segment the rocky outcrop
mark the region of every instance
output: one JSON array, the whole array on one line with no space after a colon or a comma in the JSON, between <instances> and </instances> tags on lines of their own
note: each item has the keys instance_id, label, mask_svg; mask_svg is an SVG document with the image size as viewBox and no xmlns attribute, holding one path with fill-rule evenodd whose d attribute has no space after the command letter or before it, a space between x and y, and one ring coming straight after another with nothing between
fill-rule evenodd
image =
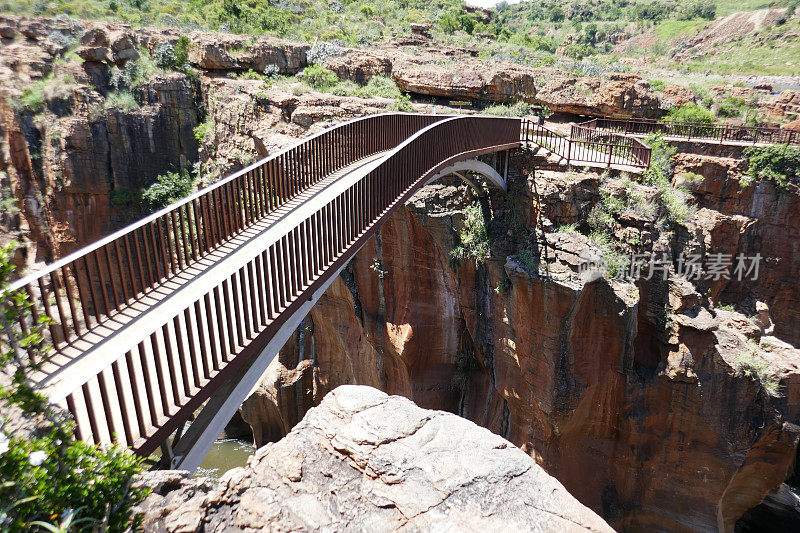
<instances>
[{"instance_id":1,"label":"rocky outcrop","mask_svg":"<svg viewBox=\"0 0 800 533\"><path fill-rule=\"evenodd\" d=\"M454 529L462 531L513 530L572 531L613 531L605 522L567 493L563 486L511 443L464 419L448 413L421 409L403 397L391 396L370 387L342 386L330 393L281 441L258 450L245 467L229 471L211 491L201 482L192 482L158 473L152 481L157 491L145 502L143 528L148 531L221 531L244 530L291 531L305 530L357 530L372 531Z\"/></svg>"},{"instance_id":2,"label":"rocky outcrop","mask_svg":"<svg viewBox=\"0 0 800 533\"><path fill-rule=\"evenodd\" d=\"M554 112L561 113L596 116L610 116L616 114L632 115L636 117L659 118L663 113L659 99L638 76L630 74L612 74L605 78L579 78L567 76L550 76L546 83L537 90L536 101L546 105Z\"/></svg>"}]
</instances>

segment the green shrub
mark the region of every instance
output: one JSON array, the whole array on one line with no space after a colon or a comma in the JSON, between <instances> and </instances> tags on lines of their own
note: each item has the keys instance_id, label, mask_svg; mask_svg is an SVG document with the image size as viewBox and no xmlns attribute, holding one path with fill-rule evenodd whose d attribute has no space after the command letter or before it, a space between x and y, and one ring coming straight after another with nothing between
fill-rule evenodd
<instances>
[{"instance_id":1,"label":"green shrub","mask_svg":"<svg viewBox=\"0 0 800 533\"><path fill-rule=\"evenodd\" d=\"M390 78L383 76L373 76L367 84L357 90L355 96L365 98L374 97L378 97L394 99L400 98L402 93L395 82Z\"/></svg>"},{"instance_id":2,"label":"green shrub","mask_svg":"<svg viewBox=\"0 0 800 533\"><path fill-rule=\"evenodd\" d=\"M375 12L373 5L365 4L360 7L360 11L362 15L366 18L370 18L370 17L374 16Z\"/></svg>"},{"instance_id":3,"label":"green shrub","mask_svg":"<svg viewBox=\"0 0 800 533\"><path fill-rule=\"evenodd\" d=\"M209 139L214 132L215 125L213 119L207 119L207 120L197 125L193 130L194 136L197 141L202 144L205 140Z\"/></svg>"},{"instance_id":4,"label":"green shrub","mask_svg":"<svg viewBox=\"0 0 800 533\"><path fill-rule=\"evenodd\" d=\"M718 112L718 116L724 118L736 118L741 116L746 106L745 99L733 97L728 97L719 105Z\"/></svg>"},{"instance_id":5,"label":"green shrub","mask_svg":"<svg viewBox=\"0 0 800 533\"><path fill-rule=\"evenodd\" d=\"M781 189L787 189L790 183L796 186L800 185L800 147L784 145L761 147L751 147L745 150L745 155L748 159L748 168L746 179L742 179L742 184L747 186L754 180L767 180L772 182Z\"/></svg>"},{"instance_id":6,"label":"green shrub","mask_svg":"<svg viewBox=\"0 0 800 533\"><path fill-rule=\"evenodd\" d=\"M191 193L193 188L194 182L193 178L186 172L179 173L175 172L171 172L166 174L158 176L155 183L154 183L142 191L142 198L153 211L157 210L183 198Z\"/></svg>"},{"instance_id":7,"label":"green shrub","mask_svg":"<svg viewBox=\"0 0 800 533\"><path fill-rule=\"evenodd\" d=\"M662 92L666 88L666 84L663 80L657 79L653 79L655 80L650 80L649 84L651 89L655 92Z\"/></svg>"},{"instance_id":8,"label":"green shrub","mask_svg":"<svg viewBox=\"0 0 800 533\"><path fill-rule=\"evenodd\" d=\"M607 233L600 231L594 231L589 236L589 240L600 250L605 268L607 277L612 278L620 276L629 267L630 263L628 257L617 250L614 241Z\"/></svg>"},{"instance_id":9,"label":"green shrub","mask_svg":"<svg viewBox=\"0 0 800 533\"><path fill-rule=\"evenodd\" d=\"M38 113L44 110L45 104L44 83L38 82L24 88L19 100L19 107L26 109L34 113Z\"/></svg>"},{"instance_id":10,"label":"green shrub","mask_svg":"<svg viewBox=\"0 0 800 533\"><path fill-rule=\"evenodd\" d=\"M465 217L462 229L458 232L459 244L452 250L451 255L455 260L462 260L469 257L473 257L477 261L483 261L489 257L490 249L487 229L482 209L478 202L465 208L464 213Z\"/></svg>"},{"instance_id":11,"label":"green shrub","mask_svg":"<svg viewBox=\"0 0 800 533\"><path fill-rule=\"evenodd\" d=\"M331 88L338 82L338 78L336 74L323 66L318 64L313 64L305 68L302 73L302 79L312 87L318 90L323 90Z\"/></svg>"},{"instance_id":12,"label":"green shrub","mask_svg":"<svg viewBox=\"0 0 800 533\"><path fill-rule=\"evenodd\" d=\"M493 105L488 107L483 110L483 114L492 116L515 117L527 116L531 111L531 105L525 102L520 101L510 105L500 104Z\"/></svg>"},{"instance_id":13,"label":"green shrub","mask_svg":"<svg viewBox=\"0 0 800 533\"><path fill-rule=\"evenodd\" d=\"M708 123L713 123L715 120L714 114L709 110L690 102L687 102L680 106L671 108L663 120L665 122L685 122Z\"/></svg>"},{"instance_id":14,"label":"green shrub","mask_svg":"<svg viewBox=\"0 0 800 533\"><path fill-rule=\"evenodd\" d=\"M579 43L575 42L567 45L564 50L564 54L568 57L576 60L580 60L587 56L596 54L597 52L594 46L588 43Z\"/></svg>"},{"instance_id":15,"label":"green shrub","mask_svg":"<svg viewBox=\"0 0 800 533\"><path fill-rule=\"evenodd\" d=\"M403 93L396 100L393 106L394 110L402 112L412 112L413 110L410 100L410 95Z\"/></svg>"},{"instance_id":16,"label":"green shrub","mask_svg":"<svg viewBox=\"0 0 800 533\"><path fill-rule=\"evenodd\" d=\"M456 31L460 29L460 23L457 17L452 13L448 12L441 16L438 22L440 28L444 33L448 34L452 34Z\"/></svg>"},{"instance_id":17,"label":"green shrub","mask_svg":"<svg viewBox=\"0 0 800 533\"><path fill-rule=\"evenodd\" d=\"M136 109L140 106L131 92L122 90L124 91L116 91L107 95L103 103L103 107L106 109L119 109L128 111Z\"/></svg>"},{"instance_id":18,"label":"green shrub","mask_svg":"<svg viewBox=\"0 0 800 533\"><path fill-rule=\"evenodd\" d=\"M121 186L121 188L112 190L109 194L111 200L115 205L124 207L132 205L136 199L134 193L127 188Z\"/></svg>"},{"instance_id":19,"label":"green shrub","mask_svg":"<svg viewBox=\"0 0 800 533\"><path fill-rule=\"evenodd\" d=\"M758 356L758 351L754 349L749 351L741 352L734 357L733 362L733 366L737 371L750 378L757 380L767 394L774 397L780 397L781 393L780 386L780 378L770 369L768 364Z\"/></svg>"},{"instance_id":20,"label":"green shrub","mask_svg":"<svg viewBox=\"0 0 800 533\"><path fill-rule=\"evenodd\" d=\"M644 175L645 182L658 188L661 202L666 207L668 219L675 223L684 224L696 214L696 208L687 202L688 192L671 184L674 167L672 159L676 152L676 148L672 147L666 142L661 134L652 134L644 141L651 149L651 161L650 166Z\"/></svg>"}]
</instances>

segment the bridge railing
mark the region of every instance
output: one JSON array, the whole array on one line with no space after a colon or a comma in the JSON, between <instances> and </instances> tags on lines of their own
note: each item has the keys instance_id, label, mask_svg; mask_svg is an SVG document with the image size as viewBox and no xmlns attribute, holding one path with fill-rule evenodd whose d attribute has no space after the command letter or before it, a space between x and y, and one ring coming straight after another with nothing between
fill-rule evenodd
<instances>
[{"instance_id":1,"label":"bridge railing","mask_svg":"<svg viewBox=\"0 0 800 533\"><path fill-rule=\"evenodd\" d=\"M59 350L192 264L261 217L275 210L311 186L345 166L370 155L393 148L418 130L443 118L439 116L396 113L365 117L334 126L205 188L12 284L11 290L23 289L28 293L34 321L48 316L53 346ZM27 332L30 326L23 317L19 327Z\"/></svg>"},{"instance_id":2,"label":"bridge railing","mask_svg":"<svg viewBox=\"0 0 800 533\"><path fill-rule=\"evenodd\" d=\"M571 125L570 139L573 144L573 159L583 161L611 165L627 165L645 168L649 167L651 152L651 148L634 137L616 134L577 125Z\"/></svg>"},{"instance_id":3,"label":"bridge railing","mask_svg":"<svg viewBox=\"0 0 800 533\"><path fill-rule=\"evenodd\" d=\"M651 155L651 149L639 140L632 137L578 125L572 125L569 137L564 136L532 121L525 119L522 124L524 140L538 145L564 158L569 165L574 162L591 163L598 166L609 166L613 165L648 168Z\"/></svg>"},{"instance_id":4,"label":"bridge railing","mask_svg":"<svg viewBox=\"0 0 800 533\"><path fill-rule=\"evenodd\" d=\"M494 117L457 117L441 120L413 134L372 168L346 175L324 191L325 202L318 206L316 201L303 206L299 214L256 249L243 250L225 276L183 302L175 313L160 314L145 323L131 344L110 343L108 349L115 352L101 365L72 379L54 401L64 402L75 417L80 438L95 442L117 441L134 447L139 454L148 455L182 424L218 389L230 381L249 359L257 356L282 327L358 250L390 215L424 184L428 178L452 162L490 152L513 148L520 145L520 120Z\"/></svg>"},{"instance_id":5,"label":"bridge railing","mask_svg":"<svg viewBox=\"0 0 800 533\"><path fill-rule=\"evenodd\" d=\"M655 133L660 133L668 136L683 137L688 140L695 139L708 139L723 142L728 141L773 144L787 144L800 145L800 132L778 128L770 128L689 122L663 122L651 119L630 119L596 118L581 124L583 127L627 134L644 135Z\"/></svg>"}]
</instances>

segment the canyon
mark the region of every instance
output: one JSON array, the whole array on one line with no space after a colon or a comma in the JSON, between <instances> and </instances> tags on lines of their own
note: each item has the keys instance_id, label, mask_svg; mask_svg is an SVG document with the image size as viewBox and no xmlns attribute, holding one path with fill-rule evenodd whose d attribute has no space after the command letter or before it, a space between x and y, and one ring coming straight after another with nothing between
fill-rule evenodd
<instances>
[{"instance_id":1,"label":"canyon","mask_svg":"<svg viewBox=\"0 0 800 533\"><path fill-rule=\"evenodd\" d=\"M313 309L240 410L259 447L274 447L339 385L365 385L413 400L419 407L456 413L517 445L578 500L620 531L735 531L739 519L797 482L797 445L800 438L800 344L798 253L800 195L765 181L746 184L743 151L685 143L673 158L672 182L685 188L696 209L686 220L672 223L653 186L619 175L551 168L525 148L512 153L508 194L483 186L480 193L451 178L423 189L370 240ZM22 241L16 263L30 269L63 256L141 216L144 208L121 192L137 192L166 171L181 171L201 162L201 185L337 121L392 109L393 100L293 91L279 84L225 76L275 65L281 74L294 75L306 67L310 46L195 32L188 60L198 73L160 72L133 88L138 107L103 106L111 91L111 72L181 35L173 29L134 29L116 24L0 16L0 77L20 82L0 89L0 181L3 197L17 199L20 213L3 212L1 236ZM451 99L543 105L558 113L659 117L667 106L638 76L622 73L592 78L503 63L484 63L467 52L433 50L419 56L388 48L368 51L342 50L324 61L340 78L360 83L382 74L419 98L411 106L420 112L447 111ZM586 236L590 214L609 191L654 205L650 212L626 205L608 231L632 253L664 255L672 266L667 277L629 281L581 275L580 260L596 250ZM679 253L764 256L759 279L686 280L675 273ZM454 259L467 208L478 203L485 219L491 251L487 259ZM17 106L25 86L53 74L42 111ZM741 364L744 357L760 362L779 383L779 391L770 390ZM786 90L769 104L776 114L792 107L796 98ZM194 130L203 123L213 124L212 133L198 139ZM454 59L443 66L432 59L446 52ZM65 59L71 49L82 61Z\"/></svg>"}]
</instances>

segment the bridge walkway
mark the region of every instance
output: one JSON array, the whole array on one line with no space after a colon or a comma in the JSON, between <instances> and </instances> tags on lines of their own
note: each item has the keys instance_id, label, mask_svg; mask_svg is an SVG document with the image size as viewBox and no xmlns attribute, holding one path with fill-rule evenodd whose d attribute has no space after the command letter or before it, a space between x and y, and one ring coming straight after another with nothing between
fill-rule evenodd
<instances>
[{"instance_id":1,"label":"bridge walkway","mask_svg":"<svg viewBox=\"0 0 800 533\"><path fill-rule=\"evenodd\" d=\"M96 383L90 381L83 389L83 401L73 397L69 402L79 428L91 427L101 443L114 440L137 449L155 429L160 427L214 378L230 356L243 348L261 328L260 319L265 328L272 320L253 315L260 307L255 300L268 297L253 285L253 276L263 279L273 275L270 265L259 262L255 271L240 270L291 230L300 221L336 196L339 189L364 175L366 167L383 157L386 152L380 152L349 165L310 187L169 279L161 283L121 310L46 363L36 378L48 396L56 401L69 396L76 382L106 366ZM122 402L108 402L108 409L89 413L86 398L107 396L111 381L123 393ZM197 302L197 296L206 292L214 286L216 303L210 306L210 297ZM280 314L285 306L285 300L271 302L274 313ZM154 333L153 321L163 321L163 317L175 317ZM141 406L137 417L130 416L136 411L122 412L121 406ZM301 291L309 283L305 278L294 281ZM116 361L119 352L126 353L124 365ZM233 274L234 283L225 283ZM312 278L320 272L308 272ZM179 347L174 351L166 346Z\"/></svg>"}]
</instances>

